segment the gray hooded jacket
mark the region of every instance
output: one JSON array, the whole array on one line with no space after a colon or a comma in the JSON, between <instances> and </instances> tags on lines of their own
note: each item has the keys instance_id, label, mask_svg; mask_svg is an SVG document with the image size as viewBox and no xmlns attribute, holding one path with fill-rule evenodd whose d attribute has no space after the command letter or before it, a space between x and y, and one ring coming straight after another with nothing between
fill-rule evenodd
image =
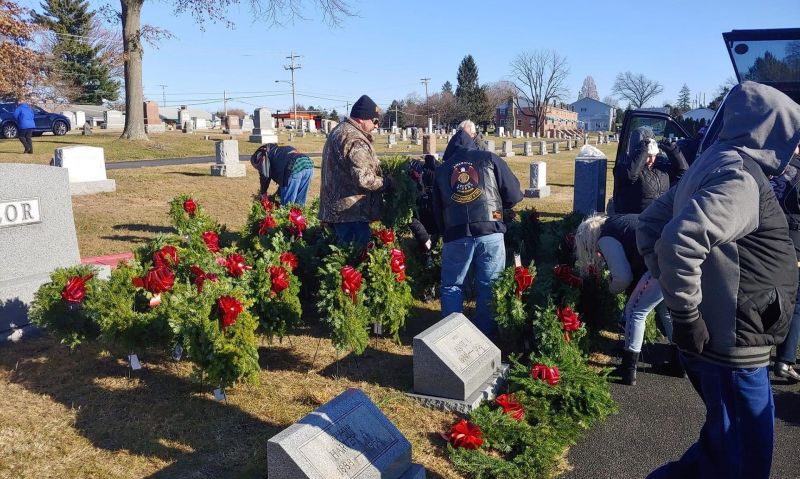
<instances>
[{"instance_id":1,"label":"gray hooded jacket","mask_svg":"<svg viewBox=\"0 0 800 479\"><path fill-rule=\"evenodd\" d=\"M711 339L702 352L703 359L731 367L762 367L768 365L770 348L785 338L791 318L797 286L797 264L786 221L766 177L783 172L800 140L800 106L778 90L752 82L745 82L733 88L724 106L723 125L717 141L696 160L677 185L655 201L640 215L637 233L637 245L653 275L659 279L667 305L675 322L705 321Z\"/></svg>"}]
</instances>

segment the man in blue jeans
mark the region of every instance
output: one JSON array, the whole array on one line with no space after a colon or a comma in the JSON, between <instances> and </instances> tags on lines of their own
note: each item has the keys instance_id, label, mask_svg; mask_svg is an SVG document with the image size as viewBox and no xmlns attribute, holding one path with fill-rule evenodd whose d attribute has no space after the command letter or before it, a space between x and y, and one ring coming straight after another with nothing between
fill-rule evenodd
<instances>
[{"instance_id":1,"label":"man in blue jeans","mask_svg":"<svg viewBox=\"0 0 800 479\"><path fill-rule=\"evenodd\" d=\"M292 203L301 205L305 205L308 188L313 174L314 164L307 155L300 153L291 146L284 146L280 147L276 144L266 144L259 148L251 157L251 164L258 170L260 179L260 194L265 194L273 180L278 184L278 192L282 206Z\"/></svg>"},{"instance_id":2,"label":"man in blue jeans","mask_svg":"<svg viewBox=\"0 0 800 479\"><path fill-rule=\"evenodd\" d=\"M465 147L459 148L441 165L436 168L433 195L434 211L439 230L443 234L442 265L442 289L441 300L443 317L463 310L463 285L470 266L474 266L477 307L473 322L486 336L494 336L497 331L497 325L490 309L491 285L505 267L505 249L503 235L507 230L503 221L503 210L510 209L523 198L519 182L504 161L493 153Z\"/></svg>"},{"instance_id":3,"label":"man in blue jeans","mask_svg":"<svg viewBox=\"0 0 800 479\"><path fill-rule=\"evenodd\" d=\"M774 404L768 372L771 347L784 341L790 325L798 284L797 261L787 222L767 177L781 175L800 142L800 106L774 88L748 81L734 87L725 101L722 126L715 142L698 157L679 183L653 202L640 216L636 243L652 275L658 279L673 321L673 342L679 347L687 374L706 407L706 418L698 440L681 458L654 471L649 478L684 478L769 479L774 443Z\"/></svg>"},{"instance_id":4,"label":"man in blue jeans","mask_svg":"<svg viewBox=\"0 0 800 479\"><path fill-rule=\"evenodd\" d=\"M13 114L14 118L17 123L18 129L18 138L23 145L25 154L33 154L32 138L32 133L35 126L34 117L34 113L31 107L23 101L20 101Z\"/></svg>"}]
</instances>

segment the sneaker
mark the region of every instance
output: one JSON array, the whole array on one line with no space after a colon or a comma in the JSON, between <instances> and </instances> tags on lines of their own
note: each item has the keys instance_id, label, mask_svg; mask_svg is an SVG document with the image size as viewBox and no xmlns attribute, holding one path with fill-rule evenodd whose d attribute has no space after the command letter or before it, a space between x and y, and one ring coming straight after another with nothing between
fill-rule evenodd
<instances>
[{"instance_id":1,"label":"sneaker","mask_svg":"<svg viewBox=\"0 0 800 479\"><path fill-rule=\"evenodd\" d=\"M786 379L790 382L795 383L800 382L800 374L789 364L780 361L776 361L773 368L773 372L776 378L777 377Z\"/></svg>"}]
</instances>

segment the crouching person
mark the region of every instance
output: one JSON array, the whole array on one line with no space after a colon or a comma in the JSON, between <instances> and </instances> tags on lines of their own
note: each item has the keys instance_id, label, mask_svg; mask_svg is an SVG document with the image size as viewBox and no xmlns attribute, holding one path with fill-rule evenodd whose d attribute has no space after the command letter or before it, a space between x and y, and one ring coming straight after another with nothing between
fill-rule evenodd
<instances>
[{"instance_id":1,"label":"crouching person","mask_svg":"<svg viewBox=\"0 0 800 479\"><path fill-rule=\"evenodd\" d=\"M307 155L299 152L291 146L279 146L275 144L266 144L258 148L251 158L251 164L259 171L260 185L260 194L266 194L271 182L275 181L278 186L278 194L282 205L293 203L301 205L305 205L307 193L313 174L313 163Z\"/></svg>"}]
</instances>

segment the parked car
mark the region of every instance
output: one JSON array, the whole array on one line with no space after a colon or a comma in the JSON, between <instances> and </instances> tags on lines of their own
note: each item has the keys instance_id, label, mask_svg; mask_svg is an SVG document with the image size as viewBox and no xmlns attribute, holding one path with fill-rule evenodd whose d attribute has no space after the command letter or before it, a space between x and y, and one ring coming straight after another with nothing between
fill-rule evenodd
<instances>
[{"instance_id":1,"label":"parked car","mask_svg":"<svg viewBox=\"0 0 800 479\"><path fill-rule=\"evenodd\" d=\"M723 34L723 39L732 61L738 82L750 80L771 86L781 91L800 104L800 28L789 29L735 30ZM628 144L631 132L640 126L650 126L655 133L657 140L668 137L681 138L678 143L689 164L715 141L722 126L726 97L721 103L708 126L702 139L693 138L676 120L667 114L653 111L639 110L626 111L620 133L616 160L617 164L628 163L629 151L636 146Z\"/></svg>"},{"instance_id":2,"label":"parked car","mask_svg":"<svg viewBox=\"0 0 800 479\"><path fill-rule=\"evenodd\" d=\"M48 112L36 106L32 106L34 113L35 128L33 131L33 136L39 136L46 132L51 132L58 136L65 135L71 128L71 124L69 120L66 116L60 114ZM18 133L18 126L14 118L13 113L17 105L13 103L0 103L0 136L5 139L9 139L16 138Z\"/></svg>"}]
</instances>

